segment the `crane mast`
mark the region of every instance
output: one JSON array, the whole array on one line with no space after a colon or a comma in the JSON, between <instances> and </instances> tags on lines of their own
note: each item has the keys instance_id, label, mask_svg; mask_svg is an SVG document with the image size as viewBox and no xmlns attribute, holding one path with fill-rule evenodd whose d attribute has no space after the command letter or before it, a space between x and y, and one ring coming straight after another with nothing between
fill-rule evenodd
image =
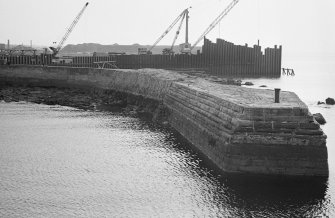
<instances>
[{"instance_id":1,"label":"crane mast","mask_svg":"<svg viewBox=\"0 0 335 218\"><path fill-rule=\"evenodd\" d=\"M185 16L186 13L187 15L188 9L188 8L184 10L173 22L164 32L156 41L150 48L147 53L149 54L153 53L151 51L165 36L176 24L180 19L184 20ZM176 34L176 36L174 40L174 43L177 36L178 38L179 31L179 29ZM180 28L182 23L181 21Z\"/></svg>"},{"instance_id":2,"label":"crane mast","mask_svg":"<svg viewBox=\"0 0 335 218\"><path fill-rule=\"evenodd\" d=\"M210 25L203 33L193 45L192 44L191 51L192 51L195 46L213 29L229 12L239 1L240 0L233 0L225 9L224 11L219 14L219 15Z\"/></svg>"},{"instance_id":3,"label":"crane mast","mask_svg":"<svg viewBox=\"0 0 335 218\"><path fill-rule=\"evenodd\" d=\"M181 27L182 27L183 22L186 15L186 13L184 13L181 19L180 23L176 32L176 34L174 38L173 42L170 49L171 51L172 52L173 52L173 48L176 41L179 35Z\"/></svg>"},{"instance_id":4,"label":"crane mast","mask_svg":"<svg viewBox=\"0 0 335 218\"><path fill-rule=\"evenodd\" d=\"M65 42L72 31L78 22L80 18L85 10L89 3L87 2L78 14L69 27L66 32L62 39L56 48L52 47L48 47L53 51L53 56L56 56L62 48Z\"/></svg>"}]
</instances>

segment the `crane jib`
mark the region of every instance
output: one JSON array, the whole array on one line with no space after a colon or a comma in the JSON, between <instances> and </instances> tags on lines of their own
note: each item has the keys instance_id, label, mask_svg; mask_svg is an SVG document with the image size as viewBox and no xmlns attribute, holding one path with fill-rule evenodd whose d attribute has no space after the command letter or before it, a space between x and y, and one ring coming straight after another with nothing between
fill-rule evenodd
<instances>
[{"instance_id":1,"label":"crane jib","mask_svg":"<svg viewBox=\"0 0 335 218\"><path fill-rule=\"evenodd\" d=\"M148 51L149 54L152 50L164 37L175 25L181 18L182 20L180 25L180 27L182 23L185 17L185 16L188 12L188 8L184 10L182 10L184 11L180 14L178 16L172 23L156 41L151 47ZM175 41L174 39L173 46L175 42ZM178 37L178 33L177 36L175 37Z\"/></svg>"},{"instance_id":2,"label":"crane jib","mask_svg":"<svg viewBox=\"0 0 335 218\"><path fill-rule=\"evenodd\" d=\"M209 26L198 39L192 46L191 49L192 51L196 45L214 28L229 12L239 1L240 0L233 0L219 15Z\"/></svg>"},{"instance_id":3,"label":"crane jib","mask_svg":"<svg viewBox=\"0 0 335 218\"><path fill-rule=\"evenodd\" d=\"M78 22L80 18L85 10L89 3L88 1L80 11L73 21L60 42L56 48L54 48L50 47L50 48L53 52L54 57L56 55L57 55L62 48L65 42L72 31Z\"/></svg>"}]
</instances>

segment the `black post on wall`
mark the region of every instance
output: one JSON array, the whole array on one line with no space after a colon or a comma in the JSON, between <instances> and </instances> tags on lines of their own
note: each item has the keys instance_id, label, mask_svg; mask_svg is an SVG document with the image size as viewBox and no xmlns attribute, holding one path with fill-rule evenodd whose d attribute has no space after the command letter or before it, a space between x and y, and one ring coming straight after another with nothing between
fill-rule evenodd
<instances>
[{"instance_id":1,"label":"black post on wall","mask_svg":"<svg viewBox=\"0 0 335 218\"><path fill-rule=\"evenodd\" d=\"M275 88L275 103L279 103L280 101L280 88Z\"/></svg>"}]
</instances>

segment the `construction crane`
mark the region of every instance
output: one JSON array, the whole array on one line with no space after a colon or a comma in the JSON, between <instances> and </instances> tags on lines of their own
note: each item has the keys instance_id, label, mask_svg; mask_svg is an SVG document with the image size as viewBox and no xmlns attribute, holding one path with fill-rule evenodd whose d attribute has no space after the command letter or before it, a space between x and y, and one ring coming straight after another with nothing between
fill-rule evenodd
<instances>
[{"instance_id":1,"label":"construction crane","mask_svg":"<svg viewBox=\"0 0 335 218\"><path fill-rule=\"evenodd\" d=\"M186 17L186 42L184 43L189 43L187 42L188 40L188 17L189 19L188 13L189 13L187 8L184 12L184 14L181 20L177 30L172 44L170 49L168 48L167 48L163 50L163 54L166 54L171 55L169 54L174 54L174 48L173 50L176 41L179 35L180 31L181 28L184 20ZM189 8L191 8L190 6Z\"/></svg>"},{"instance_id":2,"label":"construction crane","mask_svg":"<svg viewBox=\"0 0 335 218\"><path fill-rule=\"evenodd\" d=\"M187 15L188 17L187 12L186 12L184 13L179 25L177 30L172 44L170 50L173 51L173 48L176 41L179 35L180 31L181 28L184 20Z\"/></svg>"},{"instance_id":3,"label":"construction crane","mask_svg":"<svg viewBox=\"0 0 335 218\"><path fill-rule=\"evenodd\" d=\"M174 54L173 48L176 41L179 35L181 27L182 27L183 22L186 15L186 13L184 13L180 21L180 23L177 30L172 44L170 48L167 48L163 49L163 54L167 55L172 54Z\"/></svg>"},{"instance_id":4,"label":"construction crane","mask_svg":"<svg viewBox=\"0 0 335 218\"><path fill-rule=\"evenodd\" d=\"M182 25L184 18L188 16L188 9L190 8L188 8L184 10L173 22L164 32L156 41L150 48L147 52L147 54L152 54L152 50L169 32L178 22L181 18L181 22L180 23L177 31L172 45L170 49L166 49L164 50L168 53L173 51L173 47L175 42L178 37L180 29Z\"/></svg>"},{"instance_id":5,"label":"construction crane","mask_svg":"<svg viewBox=\"0 0 335 218\"><path fill-rule=\"evenodd\" d=\"M52 50L53 54L53 57L55 57L59 52L62 48L65 42L72 31L78 22L80 18L85 10L89 3L87 2L76 17L67 30L65 34L60 42L56 48L54 47L48 47Z\"/></svg>"},{"instance_id":6,"label":"construction crane","mask_svg":"<svg viewBox=\"0 0 335 218\"><path fill-rule=\"evenodd\" d=\"M219 15L210 25L203 33L198 39L192 46L190 50L192 51L201 40L217 25L229 12L239 1L240 0L234 0L225 8L226 9L219 14Z\"/></svg>"}]
</instances>

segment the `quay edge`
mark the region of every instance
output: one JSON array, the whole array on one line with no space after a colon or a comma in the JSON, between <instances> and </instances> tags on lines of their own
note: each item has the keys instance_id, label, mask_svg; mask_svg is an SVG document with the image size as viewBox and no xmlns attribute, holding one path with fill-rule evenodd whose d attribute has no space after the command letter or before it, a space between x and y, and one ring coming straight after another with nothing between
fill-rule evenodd
<instances>
[{"instance_id":1,"label":"quay edge","mask_svg":"<svg viewBox=\"0 0 335 218\"><path fill-rule=\"evenodd\" d=\"M118 91L148 98L161 103L169 112L167 118L170 124L174 128L222 170L228 172L274 175L309 176L328 176L328 159L326 141L326 136L307 108L294 92L281 92L280 103L274 103L274 90L251 89L243 87L218 84L202 78L191 77L177 72L155 69L127 70L119 70L84 68L25 66L0 66L0 81L7 81L23 80L27 82L42 82L54 86L77 86Z\"/></svg>"}]
</instances>

